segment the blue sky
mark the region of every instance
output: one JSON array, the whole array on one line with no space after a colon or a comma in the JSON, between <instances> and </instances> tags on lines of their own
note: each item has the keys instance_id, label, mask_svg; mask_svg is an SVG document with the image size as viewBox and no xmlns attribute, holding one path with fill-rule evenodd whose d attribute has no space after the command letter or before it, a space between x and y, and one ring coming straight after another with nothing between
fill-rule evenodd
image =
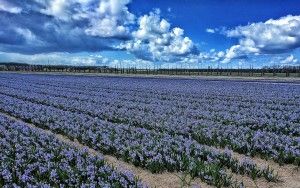
<instances>
[{"instance_id":1,"label":"blue sky","mask_svg":"<svg viewBox=\"0 0 300 188\"><path fill-rule=\"evenodd\" d=\"M100 65L118 66L157 67L248 67L252 66L257 67L275 65L300 65L300 2L293 0L255 0L249 1L241 0L107 0L0 0L0 61L12 61L36 64Z\"/></svg>"}]
</instances>

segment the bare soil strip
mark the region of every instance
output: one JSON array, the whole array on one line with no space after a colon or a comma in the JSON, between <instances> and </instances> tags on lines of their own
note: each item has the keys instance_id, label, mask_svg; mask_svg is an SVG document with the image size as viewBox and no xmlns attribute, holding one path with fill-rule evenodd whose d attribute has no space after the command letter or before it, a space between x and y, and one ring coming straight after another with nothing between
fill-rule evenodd
<instances>
[{"instance_id":1,"label":"bare soil strip","mask_svg":"<svg viewBox=\"0 0 300 188\"><path fill-rule=\"evenodd\" d=\"M275 182L268 182L264 179L259 179L255 181L248 177L243 177L239 175L235 176L238 179L243 179L244 184L246 187L261 188L300 188L300 168L294 165L285 165L281 166L277 163L271 160L267 161L258 157L251 157L252 161L253 159L257 165L262 167L269 166L273 169L274 169L275 173L278 173L279 177L279 182L273 183ZM246 156L241 154L235 153L233 153L233 156L240 160L241 159L245 157Z\"/></svg>"},{"instance_id":2,"label":"bare soil strip","mask_svg":"<svg viewBox=\"0 0 300 188\"><path fill-rule=\"evenodd\" d=\"M33 124L27 123L15 117L8 115L4 113L0 113L7 117L16 121L21 122L29 127L40 131L47 134L55 136L56 138L65 143L73 146L80 149L85 147L91 155L103 155L107 163L112 165L120 170L130 170L137 176L147 185L151 187L164 188L177 188L183 187L181 179L184 175L180 173L175 173L165 172L158 174L154 174L149 171L135 166L120 160L113 156L103 154L78 142L77 140L73 141L66 137L60 134L56 134L48 130L42 129L37 127ZM300 188L300 168L293 165L288 165L280 166L276 163L272 161L268 161L261 159L257 157L250 158L255 161L257 165L262 166L268 166L268 165L278 173L280 181L275 183L269 182L262 178L254 181L249 177L233 174L233 177L239 181L243 181L245 186L251 188ZM192 180L190 186L195 187L208 188L212 187L203 182L199 178L195 178L197 179ZM244 154L233 153L234 157L240 160L246 156ZM188 177L186 180L188 181Z\"/></svg>"}]
</instances>

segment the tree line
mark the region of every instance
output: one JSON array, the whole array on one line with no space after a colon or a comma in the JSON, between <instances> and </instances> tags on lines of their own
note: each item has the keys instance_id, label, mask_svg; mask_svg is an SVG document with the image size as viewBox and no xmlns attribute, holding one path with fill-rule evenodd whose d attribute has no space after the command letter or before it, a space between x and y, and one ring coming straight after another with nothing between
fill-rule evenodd
<instances>
[{"instance_id":1,"label":"tree line","mask_svg":"<svg viewBox=\"0 0 300 188\"><path fill-rule=\"evenodd\" d=\"M59 72L82 73L94 73L117 74L137 74L160 75L189 75L194 76L198 75L207 76L213 75L214 76L262 76L266 77L270 76L287 77L300 77L300 66L267 66L260 68L213 68L211 67L203 68L152 68L120 67L98 66L80 66L58 65L35 65L20 63L8 62L6 63L0 63L0 71L9 71L32 72Z\"/></svg>"}]
</instances>

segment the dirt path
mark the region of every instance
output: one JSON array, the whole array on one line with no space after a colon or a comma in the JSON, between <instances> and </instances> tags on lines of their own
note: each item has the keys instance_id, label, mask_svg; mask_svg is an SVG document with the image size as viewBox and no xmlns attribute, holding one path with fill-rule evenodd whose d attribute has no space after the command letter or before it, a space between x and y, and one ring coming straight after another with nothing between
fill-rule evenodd
<instances>
[{"instance_id":1,"label":"dirt path","mask_svg":"<svg viewBox=\"0 0 300 188\"><path fill-rule=\"evenodd\" d=\"M104 155L100 152L99 152L80 143L77 140L73 141L66 137L60 134L56 134L48 130L42 129L37 127L33 124L27 123L19 119L9 115L2 113L5 116L16 121L21 122L31 128L36 129L44 133L55 136L56 138L65 143L73 146L77 148L87 148L88 152L93 155L103 155L107 163L112 165L120 170L124 169L132 171L135 175L139 177L144 183L151 187L164 188L180 188L182 183L179 177L182 177L182 174L178 173L174 173L166 172L158 174L154 174L149 171L135 166L120 160L113 156L108 155ZM258 165L262 167L268 165L278 173L280 178L280 182L275 183L271 183L262 178L255 181L248 177L243 176L234 174L233 177L239 181L243 180L245 186L251 188L300 188L300 169L293 165L288 165L280 166L276 163L272 161L268 161L255 157L251 158ZM213 187L202 182L198 177L191 182L192 187L211 188L209 187ZM233 156L240 160L245 157L243 154L233 153Z\"/></svg>"}]
</instances>

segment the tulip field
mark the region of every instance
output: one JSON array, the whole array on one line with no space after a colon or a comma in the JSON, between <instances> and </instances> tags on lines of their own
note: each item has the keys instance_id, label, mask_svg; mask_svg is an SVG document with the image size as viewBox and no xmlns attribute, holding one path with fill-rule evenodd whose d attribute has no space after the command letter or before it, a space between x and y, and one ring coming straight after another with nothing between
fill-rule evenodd
<instances>
[{"instance_id":1,"label":"tulip field","mask_svg":"<svg viewBox=\"0 0 300 188\"><path fill-rule=\"evenodd\" d=\"M237 175L255 180L260 178L273 184L281 180L278 174L269 166L258 165L252 158L258 158L281 165L290 165L296 168L300 167L300 82L295 82L195 79L173 78L157 78L57 75L1 73L0 81L0 187L149 187L139 176L126 169L120 171L105 161L102 155L92 155L85 149L90 148L102 154L115 157L119 160L155 174L166 172L175 173L187 173L192 178L197 178L207 185L218 187L244 187L242 180L235 178ZM78 148L58 140L54 135L62 135L70 140L77 141L86 148ZM246 157L242 159L235 158L234 152ZM53 135L44 134L40 129L50 131ZM28 127L28 123L38 128Z\"/></svg>"}]
</instances>

